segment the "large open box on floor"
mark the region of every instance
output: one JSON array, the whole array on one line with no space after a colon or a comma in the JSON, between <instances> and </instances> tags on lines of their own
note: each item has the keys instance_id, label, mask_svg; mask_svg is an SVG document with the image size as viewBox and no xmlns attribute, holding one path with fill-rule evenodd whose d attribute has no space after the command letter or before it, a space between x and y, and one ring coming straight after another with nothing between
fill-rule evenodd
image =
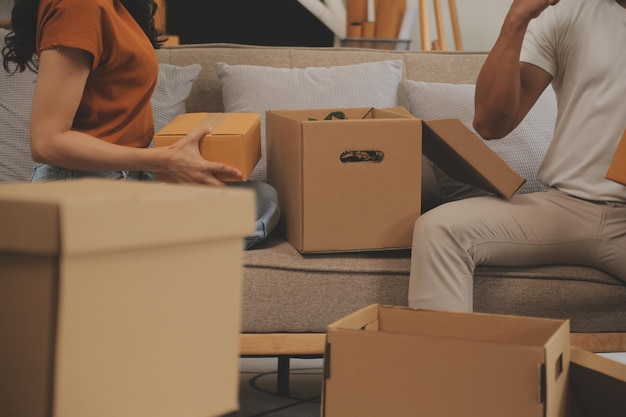
<instances>
[{"instance_id":1,"label":"large open box on floor","mask_svg":"<svg viewBox=\"0 0 626 417\"><path fill-rule=\"evenodd\" d=\"M413 225L420 213L421 199L421 121L403 109L350 108L340 109L272 110L266 113L268 165L268 182L277 190L281 208L281 219L287 241L302 252L352 251L406 248L411 246ZM348 119L323 120L332 112L343 112Z\"/></svg>"},{"instance_id":2,"label":"large open box on floor","mask_svg":"<svg viewBox=\"0 0 626 417\"><path fill-rule=\"evenodd\" d=\"M421 415L432 417L467 416L496 417L592 417L621 415L626 408L626 366L590 353L571 349L569 343L569 321L473 313L462 313L370 305L328 326L322 415L326 417L351 417Z\"/></svg>"},{"instance_id":3,"label":"large open box on floor","mask_svg":"<svg viewBox=\"0 0 626 417\"><path fill-rule=\"evenodd\" d=\"M216 416L238 410L239 345L243 236L254 232L254 193L239 189L157 184L143 182L86 179L45 183L1 184L0 190L0 412L3 417L172 417Z\"/></svg>"}]
</instances>

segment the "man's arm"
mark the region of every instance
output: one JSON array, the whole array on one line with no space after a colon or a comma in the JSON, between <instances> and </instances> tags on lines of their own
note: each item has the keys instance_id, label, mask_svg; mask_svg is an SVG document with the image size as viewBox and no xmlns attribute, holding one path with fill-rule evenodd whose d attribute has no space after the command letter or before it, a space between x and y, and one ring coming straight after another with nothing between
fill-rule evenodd
<instances>
[{"instance_id":1,"label":"man's arm","mask_svg":"<svg viewBox=\"0 0 626 417\"><path fill-rule=\"evenodd\" d=\"M475 102L474 129L485 139L499 139L511 132L523 119L552 79L550 74L536 66L519 61L524 36L531 20L539 15L548 7L556 4L560 0L515 0L506 17L499 36L492 50L489 54L481 70L477 80Z\"/></svg>"}]
</instances>

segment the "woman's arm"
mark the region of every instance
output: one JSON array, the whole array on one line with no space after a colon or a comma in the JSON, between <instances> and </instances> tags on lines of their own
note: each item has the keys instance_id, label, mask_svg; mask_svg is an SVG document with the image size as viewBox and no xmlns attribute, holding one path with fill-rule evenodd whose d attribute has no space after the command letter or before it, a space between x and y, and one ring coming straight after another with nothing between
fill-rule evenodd
<instances>
[{"instance_id":1,"label":"woman's arm","mask_svg":"<svg viewBox=\"0 0 626 417\"><path fill-rule=\"evenodd\" d=\"M198 146L201 138L211 130L207 128L195 130L173 145L161 148L135 148L112 144L94 137L71 129L73 120L81 100L87 78L90 72L92 58L90 54L79 49L61 47L42 51L39 58L39 73L33 101L31 120L31 152L35 161L73 169L99 171L126 170L147 170L167 173L180 182L202 183L216 185L222 184L212 173L222 172L241 177L241 173L234 168L223 164L207 161L200 155Z\"/></svg>"},{"instance_id":2,"label":"woman's arm","mask_svg":"<svg viewBox=\"0 0 626 417\"><path fill-rule=\"evenodd\" d=\"M533 65L519 61L523 41L528 25L532 19L538 16L549 6L556 4L560 0L515 0L512 5L505 19L499 36L492 50L489 54L482 68L477 80L475 102L474 128L485 139L496 139L504 137L514 129L523 119L552 79L551 75L545 71Z\"/></svg>"}]
</instances>

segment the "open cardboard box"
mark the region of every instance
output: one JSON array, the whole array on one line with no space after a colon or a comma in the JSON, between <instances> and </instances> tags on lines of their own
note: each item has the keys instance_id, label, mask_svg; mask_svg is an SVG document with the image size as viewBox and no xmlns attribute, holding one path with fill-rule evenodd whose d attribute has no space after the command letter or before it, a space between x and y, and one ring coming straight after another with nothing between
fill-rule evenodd
<instances>
[{"instance_id":1,"label":"open cardboard box","mask_svg":"<svg viewBox=\"0 0 626 417\"><path fill-rule=\"evenodd\" d=\"M0 391L0 415L8 417L172 417L218 416L238 410L239 348L243 237L254 231L255 199L251 190L127 181L87 179L36 183L0 184Z\"/></svg>"},{"instance_id":2,"label":"open cardboard box","mask_svg":"<svg viewBox=\"0 0 626 417\"><path fill-rule=\"evenodd\" d=\"M479 138L457 119L425 121L416 118L404 107L385 109L368 108L285 110L269 110L266 115L268 163L268 182L277 189L282 213L281 226L287 240L302 253L393 249L411 247L413 226L421 210L421 173L422 153L455 179L480 187L508 199L526 182ZM322 120L333 112L343 112L348 120Z\"/></svg>"},{"instance_id":3,"label":"open cardboard box","mask_svg":"<svg viewBox=\"0 0 626 417\"><path fill-rule=\"evenodd\" d=\"M237 179L225 174L216 174L215 176L222 181L230 182L235 181L247 181L250 175L261 157L260 118L259 113L186 113L179 115L156 134L153 142L155 147L171 145L193 130L210 125L213 130L200 141L200 152L205 159L226 164L239 169L242 174L242 179ZM157 180L167 182L173 181L167 174L157 173Z\"/></svg>"},{"instance_id":4,"label":"open cardboard box","mask_svg":"<svg viewBox=\"0 0 626 417\"><path fill-rule=\"evenodd\" d=\"M420 214L421 200L421 121L402 108L379 109L375 108L331 108L333 109L271 110L266 113L268 165L268 182L277 190L281 208L281 222L287 240L301 252L323 252L373 250L407 248L411 246L414 222ZM348 119L323 120L332 112L343 112Z\"/></svg>"},{"instance_id":5,"label":"open cardboard box","mask_svg":"<svg viewBox=\"0 0 626 417\"><path fill-rule=\"evenodd\" d=\"M432 417L467 416L496 417L593 417L622 415L626 409L626 366L591 353L571 349L569 343L569 321L473 313L462 313L371 305L355 312L328 326L324 371L324 383L322 415L326 417L422 415Z\"/></svg>"}]
</instances>

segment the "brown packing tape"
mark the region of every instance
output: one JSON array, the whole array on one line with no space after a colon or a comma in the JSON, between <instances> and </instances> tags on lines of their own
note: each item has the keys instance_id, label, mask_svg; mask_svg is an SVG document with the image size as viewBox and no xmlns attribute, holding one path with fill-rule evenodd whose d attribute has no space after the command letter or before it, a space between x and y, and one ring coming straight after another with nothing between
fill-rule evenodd
<instances>
[{"instance_id":1,"label":"brown packing tape","mask_svg":"<svg viewBox=\"0 0 626 417\"><path fill-rule=\"evenodd\" d=\"M404 16L406 9L406 0L376 0L376 24L375 37L377 38L388 39L397 38Z\"/></svg>"},{"instance_id":2,"label":"brown packing tape","mask_svg":"<svg viewBox=\"0 0 626 417\"><path fill-rule=\"evenodd\" d=\"M367 0L346 0L346 12L348 29L349 31L349 26L353 23L361 23L367 21Z\"/></svg>"},{"instance_id":3,"label":"brown packing tape","mask_svg":"<svg viewBox=\"0 0 626 417\"><path fill-rule=\"evenodd\" d=\"M621 184L626 186L626 130L625 130L612 161L608 171L607 170L606 178L613 181Z\"/></svg>"}]
</instances>

